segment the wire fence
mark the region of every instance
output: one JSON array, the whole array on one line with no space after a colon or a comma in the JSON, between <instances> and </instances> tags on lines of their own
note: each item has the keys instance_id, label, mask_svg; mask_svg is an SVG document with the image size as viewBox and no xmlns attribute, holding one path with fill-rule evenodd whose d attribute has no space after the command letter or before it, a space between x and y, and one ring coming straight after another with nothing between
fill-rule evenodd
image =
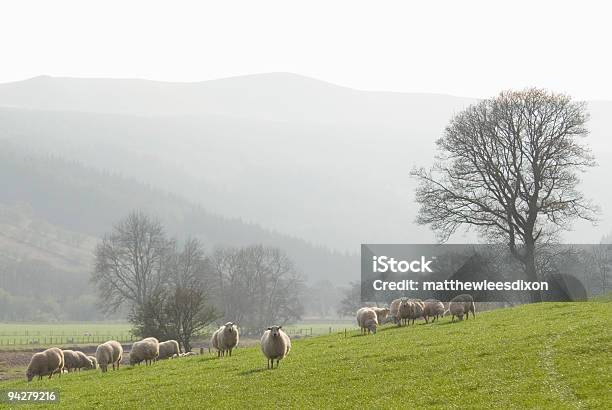
<instances>
[{"instance_id":1,"label":"wire fence","mask_svg":"<svg viewBox=\"0 0 612 410\"><path fill-rule=\"evenodd\" d=\"M72 331L51 332L42 335L40 331L27 331L0 332L0 347L18 346L27 347L62 345L86 345L103 343L109 340L116 340L121 343L131 343L140 339L129 332L111 333L90 333L78 334ZM344 326L326 326L298 327L288 326L283 328L289 336L299 338L325 335L336 333L346 333L356 329L350 326ZM211 335L207 331L193 338L196 340L206 341ZM260 330L253 332L256 336L261 334Z\"/></svg>"},{"instance_id":2,"label":"wire fence","mask_svg":"<svg viewBox=\"0 0 612 410\"><path fill-rule=\"evenodd\" d=\"M0 334L0 347L5 346L36 346L59 345L77 345L98 344L110 340L116 340L122 343L129 343L139 339L129 333L121 334L108 334L74 335L39 335L35 336L15 335L6 335Z\"/></svg>"}]
</instances>

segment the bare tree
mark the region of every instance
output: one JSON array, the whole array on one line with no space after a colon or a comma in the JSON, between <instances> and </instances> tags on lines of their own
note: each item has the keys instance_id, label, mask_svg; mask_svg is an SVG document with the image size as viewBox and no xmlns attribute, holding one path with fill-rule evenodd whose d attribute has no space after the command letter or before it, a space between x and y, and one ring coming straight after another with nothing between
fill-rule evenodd
<instances>
[{"instance_id":1,"label":"bare tree","mask_svg":"<svg viewBox=\"0 0 612 410\"><path fill-rule=\"evenodd\" d=\"M169 254L165 265L167 280L165 284L159 287L157 292L150 297L142 308L134 310L129 320L134 324L135 333L142 336L154 336L162 340L176 339L185 351L191 351L191 339L218 317L216 312L211 303L210 293L207 287L207 275L210 271L209 264L199 240L189 238L185 243L182 251Z\"/></svg>"},{"instance_id":2,"label":"bare tree","mask_svg":"<svg viewBox=\"0 0 612 410\"><path fill-rule=\"evenodd\" d=\"M420 205L417 223L430 225L437 233L441 241L445 241L462 226L474 227L486 238L507 243L513 256L521 262L528 280L537 280L536 251L538 244L555 241L559 231L568 229L575 218L595 221L597 208L577 190L579 172L596 164L590 151L579 139L588 133L585 124L588 118L585 104L573 101L567 96L536 89L503 92L497 98L485 100L468 108L454 117L437 143L439 152L432 170L416 169L411 174L419 180L415 198ZM540 295L532 294L532 300L540 300Z\"/></svg>"},{"instance_id":3,"label":"bare tree","mask_svg":"<svg viewBox=\"0 0 612 410\"><path fill-rule=\"evenodd\" d=\"M361 298L361 284L358 282L351 282L348 286L343 292L344 293L344 297L340 302L338 309L338 315L345 317L354 317L358 309L362 307Z\"/></svg>"},{"instance_id":4,"label":"bare tree","mask_svg":"<svg viewBox=\"0 0 612 410\"><path fill-rule=\"evenodd\" d=\"M594 265L593 272L597 278L599 283L598 284L602 295L606 295L607 289L608 273L612 268L612 245L602 243L598 245L594 245L592 251L592 261Z\"/></svg>"},{"instance_id":5,"label":"bare tree","mask_svg":"<svg viewBox=\"0 0 612 410\"><path fill-rule=\"evenodd\" d=\"M206 285L207 277L210 271L209 262L199 241L195 239L187 239L182 252L178 253L170 276L172 285L166 303L169 320L173 331L180 345L187 351L191 351L191 339L218 317L217 313L210 303L210 295Z\"/></svg>"},{"instance_id":6,"label":"bare tree","mask_svg":"<svg viewBox=\"0 0 612 410\"><path fill-rule=\"evenodd\" d=\"M112 228L112 232L104 237L95 250L95 268L91 279L97 286L103 309L108 312L115 312L121 305L142 306L157 292L167 278L164 262L174 247L173 241L168 239L160 222L140 212L134 211Z\"/></svg>"},{"instance_id":7,"label":"bare tree","mask_svg":"<svg viewBox=\"0 0 612 410\"><path fill-rule=\"evenodd\" d=\"M257 331L272 324L282 323L300 318L303 310L300 297L303 285L301 277L297 272L292 261L279 249L258 245L242 248L221 249L214 252L212 266L215 273L218 305L222 307L224 319L236 322Z\"/></svg>"}]
</instances>

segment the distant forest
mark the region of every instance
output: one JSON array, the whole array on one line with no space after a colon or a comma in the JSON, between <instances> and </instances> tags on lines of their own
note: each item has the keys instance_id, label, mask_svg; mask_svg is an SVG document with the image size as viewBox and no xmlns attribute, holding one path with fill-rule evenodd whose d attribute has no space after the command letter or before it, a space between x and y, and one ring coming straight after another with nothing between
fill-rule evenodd
<instances>
[{"instance_id":1,"label":"distant forest","mask_svg":"<svg viewBox=\"0 0 612 410\"><path fill-rule=\"evenodd\" d=\"M95 171L75 162L68 162L58 158L37 156L23 151L0 140L0 252L0 321L49 320L89 320L103 318L96 307L92 288L89 282L93 248L99 237L119 219L132 210L142 209L160 218L174 237L198 237L210 251L219 246L243 246L257 244L275 246L287 252L306 279L308 285L319 288L340 286L359 276L358 256L344 254L313 246L304 241L275 233L254 225L208 213L203 208L177 196L171 195L123 177ZM326 310L328 314L335 314L334 309L322 303L316 310ZM337 299L338 289L328 304Z\"/></svg>"}]
</instances>

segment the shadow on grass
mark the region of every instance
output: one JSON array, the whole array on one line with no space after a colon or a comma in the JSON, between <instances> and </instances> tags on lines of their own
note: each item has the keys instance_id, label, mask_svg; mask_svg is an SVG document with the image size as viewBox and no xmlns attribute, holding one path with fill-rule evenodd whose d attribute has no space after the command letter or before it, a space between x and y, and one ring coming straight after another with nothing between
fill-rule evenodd
<instances>
[{"instance_id":1,"label":"shadow on grass","mask_svg":"<svg viewBox=\"0 0 612 410\"><path fill-rule=\"evenodd\" d=\"M210 361L221 360L221 358L218 358L215 354L215 356L210 355L212 356L199 358L198 362L199 361L204 362Z\"/></svg>"},{"instance_id":2,"label":"shadow on grass","mask_svg":"<svg viewBox=\"0 0 612 410\"><path fill-rule=\"evenodd\" d=\"M244 376L252 374L254 374L267 371L272 369L262 368L255 368L257 369L253 369L246 371L240 372L239 375Z\"/></svg>"},{"instance_id":3,"label":"shadow on grass","mask_svg":"<svg viewBox=\"0 0 612 410\"><path fill-rule=\"evenodd\" d=\"M454 322L450 321L446 321L444 322L437 322L434 324L438 326L451 325L456 323L460 323L462 321L456 321Z\"/></svg>"}]
</instances>

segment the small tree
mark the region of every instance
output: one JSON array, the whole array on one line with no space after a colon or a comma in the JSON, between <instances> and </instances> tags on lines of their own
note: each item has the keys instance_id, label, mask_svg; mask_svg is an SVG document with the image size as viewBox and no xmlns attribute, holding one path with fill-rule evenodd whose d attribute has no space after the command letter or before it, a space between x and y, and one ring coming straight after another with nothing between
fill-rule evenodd
<instances>
[{"instance_id":1,"label":"small tree","mask_svg":"<svg viewBox=\"0 0 612 410\"><path fill-rule=\"evenodd\" d=\"M185 351L191 351L191 339L218 317L215 310L211 305L206 285L206 276L209 268L203 249L199 242L194 239L187 239L182 252L175 252L170 255L166 263L167 275L167 283L162 287L141 307L135 310L129 318L134 327L134 333L143 336L154 336L162 340L176 339Z\"/></svg>"},{"instance_id":2,"label":"small tree","mask_svg":"<svg viewBox=\"0 0 612 410\"><path fill-rule=\"evenodd\" d=\"M299 319L303 311L301 296L303 289L302 280L293 263L287 255L279 249L257 245L248 247L220 249L215 252L212 258L212 265L217 304L222 309L224 321L236 322L244 327L246 331L252 330L257 331L272 324L283 324L289 321Z\"/></svg>"},{"instance_id":3,"label":"small tree","mask_svg":"<svg viewBox=\"0 0 612 410\"><path fill-rule=\"evenodd\" d=\"M115 312L120 306L127 304L138 309L143 308L153 295L157 294L167 279L164 263L174 247L174 242L168 239L160 222L140 212L136 211L131 213L124 219L114 226L112 232L104 237L95 249L95 267L92 277L92 282L97 286L102 308L106 312Z\"/></svg>"},{"instance_id":4,"label":"small tree","mask_svg":"<svg viewBox=\"0 0 612 410\"><path fill-rule=\"evenodd\" d=\"M349 287L344 290L344 298L340 302L338 309L338 314L341 316L354 316L359 308L362 307L361 298L361 283L350 282Z\"/></svg>"},{"instance_id":5,"label":"small tree","mask_svg":"<svg viewBox=\"0 0 612 410\"><path fill-rule=\"evenodd\" d=\"M585 125L588 118L585 104L574 102L567 96L536 89L529 90L504 92L496 98L481 101L455 116L447 127L444 136L437 141L439 154L432 170L418 169L411 173L420 182L416 192L416 200L420 205L417 222L430 225L444 242L461 226L473 227L489 239L506 243L514 257L522 263L528 281L537 281L536 250L538 244L554 242L559 231L569 229L572 219L595 220L596 207L586 200L577 188L579 183L578 172L596 164L588 149L579 139L588 134ZM532 300L540 300L540 295L533 293Z\"/></svg>"}]
</instances>

